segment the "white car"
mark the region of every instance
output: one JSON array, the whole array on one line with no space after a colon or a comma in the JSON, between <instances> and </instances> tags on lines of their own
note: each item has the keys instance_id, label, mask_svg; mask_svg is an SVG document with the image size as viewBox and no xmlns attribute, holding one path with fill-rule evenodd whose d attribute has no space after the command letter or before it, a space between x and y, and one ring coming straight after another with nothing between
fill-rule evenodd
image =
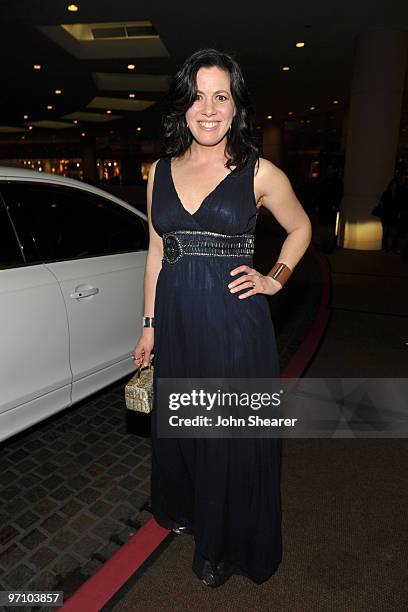
<instances>
[{"instance_id":1,"label":"white car","mask_svg":"<svg viewBox=\"0 0 408 612\"><path fill-rule=\"evenodd\" d=\"M136 370L131 354L140 332L143 303L143 284L148 242L148 227L146 215L107 192L82 182L60 176L23 169L0 166L0 441L75 403L107 385Z\"/></svg>"}]
</instances>

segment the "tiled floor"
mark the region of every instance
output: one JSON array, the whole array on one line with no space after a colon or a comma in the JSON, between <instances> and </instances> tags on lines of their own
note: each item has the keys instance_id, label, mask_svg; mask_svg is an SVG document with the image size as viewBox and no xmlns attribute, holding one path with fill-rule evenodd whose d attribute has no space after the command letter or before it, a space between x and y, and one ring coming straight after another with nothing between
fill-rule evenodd
<instances>
[{"instance_id":1,"label":"tiled floor","mask_svg":"<svg viewBox=\"0 0 408 612\"><path fill-rule=\"evenodd\" d=\"M124 404L124 385L127 377L88 399L4 443L1 450L1 487L0 542L1 590L24 589L28 590L55 589L71 592L90 575L96 571L150 515L140 509L148 499L150 488L150 439L130 432L134 429L146 429L147 416L127 413Z\"/></svg>"}]
</instances>

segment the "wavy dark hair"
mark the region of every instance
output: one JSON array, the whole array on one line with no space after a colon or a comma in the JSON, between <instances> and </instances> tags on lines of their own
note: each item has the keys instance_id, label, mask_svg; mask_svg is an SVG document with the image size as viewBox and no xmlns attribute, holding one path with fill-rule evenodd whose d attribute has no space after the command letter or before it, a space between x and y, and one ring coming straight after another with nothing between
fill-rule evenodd
<instances>
[{"instance_id":1,"label":"wavy dark hair","mask_svg":"<svg viewBox=\"0 0 408 612\"><path fill-rule=\"evenodd\" d=\"M199 68L216 66L228 72L230 76L230 88L237 112L232 120L231 129L227 132L226 153L229 158L225 167L236 166L239 171L250 159L259 160L259 151L258 140L254 132L252 122L253 107L248 90L239 65L231 55L212 48L198 50L186 59L184 63L174 76L171 82L168 93L163 102L161 144L161 156L177 157L183 155L191 145L193 138L185 120L185 114L195 100L197 92L196 77Z\"/></svg>"}]
</instances>

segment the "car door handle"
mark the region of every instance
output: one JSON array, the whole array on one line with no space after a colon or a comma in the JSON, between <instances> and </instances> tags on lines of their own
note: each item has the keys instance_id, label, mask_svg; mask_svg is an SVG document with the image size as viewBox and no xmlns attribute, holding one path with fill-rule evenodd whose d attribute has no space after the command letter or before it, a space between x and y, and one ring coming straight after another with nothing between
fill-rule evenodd
<instances>
[{"instance_id":1,"label":"car door handle","mask_svg":"<svg viewBox=\"0 0 408 612\"><path fill-rule=\"evenodd\" d=\"M84 289L80 291L75 292L71 294L70 293L70 297L74 299L78 299L88 297L96 294L99 293L99 288L92 288L90 289Z\"/></svg>"}]
</instances>

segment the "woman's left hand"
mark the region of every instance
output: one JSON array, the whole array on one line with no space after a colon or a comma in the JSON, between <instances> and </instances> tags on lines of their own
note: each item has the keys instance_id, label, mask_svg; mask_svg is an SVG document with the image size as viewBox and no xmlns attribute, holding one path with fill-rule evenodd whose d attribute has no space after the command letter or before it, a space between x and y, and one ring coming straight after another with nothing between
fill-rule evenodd
<instances>
[{"instance_id":1,"label":"woman's left hand","mask_svg":"<svg viewBox=\"0 0 408 612\"><path fill-rule=\"evenodd\" d=\"M246 265L242 265L231 270L229 274L234 275L241 272L245 272L247 274L242 274L239 278L229 283L228 287L231 293L234 293L243 289L249 288L245 293L240 293L238 296L239 299L246 298L258 293L262 293L268 295L273 295L282 289L282 285L270 276L260 274L257 270Z\"/></svg>"}]
</instances>

